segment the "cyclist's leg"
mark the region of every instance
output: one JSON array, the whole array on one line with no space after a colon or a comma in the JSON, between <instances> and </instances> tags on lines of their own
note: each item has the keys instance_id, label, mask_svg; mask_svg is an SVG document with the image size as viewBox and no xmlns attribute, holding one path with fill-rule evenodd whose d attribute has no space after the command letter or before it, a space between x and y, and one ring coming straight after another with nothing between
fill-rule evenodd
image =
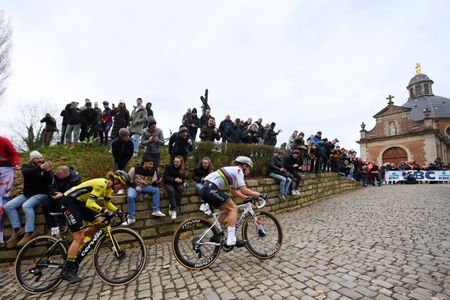
<instances>
[{"instance_id":1,"label":"cyclist's leg","mask_svg":"<svg viewBox=\"0 0 450 300\"><path fill-rule=\"evenodd\" d=\"M76 260L78 252L83 242L84 238L84 232L81 228L83 227L83 220L80 208L77 202L83 205L84 204L75 199L68 197L64 197L62 200L62 209L65 216L69 225L70 229L73 234L74 239L69 247L67 255L66 263L63 270L62 277L63 279L68 281L71 283L76 283L82 280L75 274L78 267Z\"/></svg>"}]
</instances>

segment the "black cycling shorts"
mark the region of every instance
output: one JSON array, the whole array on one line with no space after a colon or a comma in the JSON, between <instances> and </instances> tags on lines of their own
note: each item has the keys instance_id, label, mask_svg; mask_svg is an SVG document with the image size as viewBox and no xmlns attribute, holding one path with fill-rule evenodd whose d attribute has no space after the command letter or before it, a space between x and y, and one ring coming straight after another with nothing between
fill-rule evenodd
<instances>
[{"instance_id":1,"label":"black cycling shorts","mask_svg":"<svg viewBox=\"0 0 450 300\"><path fill-rule=\"evenodd\" d=\"M200 193L202 200L209 204L212 208L216 208L219 209L224 205L230 201L231 199L230 195L229 195L217 187L217 185L211 182L207 181L206 181L203 187L200 192Z\"/></svg>"},{"instance_id":2,"label":"black cycling shorts","mask_svg":"<svg viewBox=\"0 0 450 300\"><path fill-rule=\"evenodd\" d=\"M98 213L93 211L85 206L85 203L74 198L70 197L64 197L61 202L63 212L66 218L72 233L79 231L83 226L83 220L87 221L92 222L98 217Z\"/></svg>"}]
</instances>

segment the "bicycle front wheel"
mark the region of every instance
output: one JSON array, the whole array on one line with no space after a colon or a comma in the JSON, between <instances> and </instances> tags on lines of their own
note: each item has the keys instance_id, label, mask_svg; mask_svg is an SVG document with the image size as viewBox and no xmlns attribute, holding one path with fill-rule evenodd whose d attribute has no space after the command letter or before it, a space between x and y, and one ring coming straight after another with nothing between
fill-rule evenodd
<instances>
[{"instance_id":1,"label":"bicycle front wheel","mask_svg":"<svg viewBox=\"0 0 450 300\"><path fill-rule=\"evenodd\" d=\"M185 267L192 270L197 270L209 267L218 258L220 251L220 235L218 230L211 221L201 218L194 219L188 219L179 226L175 232L172 243L172 249L175 257L178 262Z\"/></svg>"},{"instance_id":2,"label":"bicycle front wheel","mask_svg":"<svg viewBox=\"0 0 450 300\"><path fill-rule=\"evenodd\" d=\"M270 213L263 211L255 212L255 217L253 217L249 214L245 219L242 229L243 238L248 241L246 248L252 255L260 259L268 259L277 255L281 248L283 236L281 226L276 218Z\"/></svg>"},{"instance_id":3,"label":"bicycle front wheel","mask_svg":"<svg viewBox=\"0 0 450 300\"><path fill-rule=\"evenodd\" d=\"M111 230L111 236L106 234L102 236L95 246L93 257L93 262L95 271L104 282L111 285L119 285L126 284L137 278L144 268L147 260L147 251L143 240L138 233L131 229L127 228L115 228ZM113 239L117 242L118 250L114 246Z\"/></svg>"},{"instance_id":4,"label":"bicycle front wheel","mask_svg":"<svg viewBox=\"0 0 450 300\"><path fill-rule=\"evenodd\" d=\"M15 272L16 278L20 286L27 291L34 294L39 294L47 292L58 286L62 279L61 276L66 256L67 250L56 238L49 236L41 236L33 239L26 244L19 252L15 262Z\"/></svg>"}]
</instances>

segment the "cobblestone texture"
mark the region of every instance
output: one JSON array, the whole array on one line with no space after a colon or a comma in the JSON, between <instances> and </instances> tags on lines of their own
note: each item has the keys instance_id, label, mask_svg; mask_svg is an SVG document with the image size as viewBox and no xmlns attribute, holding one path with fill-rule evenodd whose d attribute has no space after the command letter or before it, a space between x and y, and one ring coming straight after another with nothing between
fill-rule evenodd
<instances>
[{"instance_id":1,"label":"cobblestone texture","mask_svg":"<svg viewBox=\"0 0 450 300\"><path fill-rule=\"evenodd\" d=\"M90 263L83 263L81 273L83 280L79 285L62 284L50 293L38 296L30 296L17 285L11 266L2 266L0 279L1 299L147 299L387 299L450 299L450 185L416 185L412 186L388 186L367 188L328 199L289 213L276 214L284 229L284 244L280 255L272 260L260 261L253 257L244 249L237 249L230 253L223 253L211 268L200 271L191 271L184 268L173 259L170 242L162 242L148 246L149 256L148 266L137 280L125 286L108 286L97 277Z\"/></svg>"}]
</instances>

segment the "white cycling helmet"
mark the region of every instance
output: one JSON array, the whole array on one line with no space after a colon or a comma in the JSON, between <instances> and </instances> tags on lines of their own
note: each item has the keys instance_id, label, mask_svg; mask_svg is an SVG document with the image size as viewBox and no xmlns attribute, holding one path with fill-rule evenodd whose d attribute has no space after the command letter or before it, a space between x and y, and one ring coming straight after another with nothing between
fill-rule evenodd
<instances>
[{"instance_id":1,"label":"white cycling helmet","mask_svg":"<svg viewBox=\"0 0 450 300\"><path fill-rule=\"evenodd\" d=\"M245 156L238 156L237 158L236 156L235 162L239 164L246 164L250 166L252 169L253 167L253 163L251 159L249 157Z\"/></svg>"}]
</instances>

